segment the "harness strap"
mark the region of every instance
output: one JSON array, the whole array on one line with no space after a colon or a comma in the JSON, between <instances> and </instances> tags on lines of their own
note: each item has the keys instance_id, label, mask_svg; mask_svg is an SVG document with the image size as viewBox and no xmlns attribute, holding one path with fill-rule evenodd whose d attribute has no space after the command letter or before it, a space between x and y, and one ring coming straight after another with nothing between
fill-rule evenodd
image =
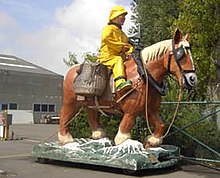
<instances>
[{"instance_id":1,"label":"harness strap","mask_svg":"<svg viewBox=\"0 0 220 178\"><path fill-rule=\"evenodd\" d=\"M95 104L98 111L105 116L108 117L108 116L101 108L98 102L98 99L96 95L95 97ZM108 106L108 108L109 108L109 107Z\"/></svg>"},{"instance_id":2,"label":"harness strap","mask_svg":"<svg viewBox=\"0 0 220 178\"><path fill-rule=\"evenodd\" d=\"M168 60L168 64L167 64L168 66L167 71L168 69L168 74L171 74L170 68L171 60L171 54L169 54Z\"/></svg>"},{"instance_id":3,"label":"harness strap","mask_svg":"<svg viewBox=\"0 0 220 178\"><path fill-rule=\"evenodd\" d=\"M114 82L116 82L117 80L124 79L126 80L126 77L124 76L120 76L116 78L115 77Z\"/></svg>"},{"instance_id":4,"label":"harness strap","mask_svg":"<svg viewBox=\"0 0 220 178\"><path fill-rule=\"evenodd\" d=\"M137 68L139 68L137 70L139 74L144 81L146 80L146 77L144 69L143 62L142 58L140 54L140 50L134 50L133 54L133 58L136 64L137 64Z\"/></svg>"},{"instance_id":5,"label":"harness strap","mask_svg":"<svg viewBox=\"0 0 220 178\"><path fill-rule=\"evenodd\" d=\"M196 71L194 70L185 70L182 72L187 73L191 73Z\"/></svg>"},{"instance_id":6,"label":"harness strap","mask_svg":"<svg viewBox=\"0 0 220 178\"><path fill-rule=\"evenodd\" d=\"M166 90L166 86L163 81L162 84L160 84L156 81L154 79L148 70L146 69L147 74L147 78L148 78L150 84L163 96L167 95L166 94L167 88Z\"/></svg>"},{"instance_id":7,"label":"harness strap","mask_svg":"<svg viewBox=\"0 0 220 178\"><path fill-rule=\"evenodd\" d=\"M182 70L182 73L188 73L195 72L195 70L183 70L180 64L179 60L176 59L176 55L174 55L175 59L176 62L181 72ZM171 74L170 68L171 62L171 58L172 54L169 54L167 68L169 74ZM174 48L173 51L175 50Z\"/></svg>"}]
</instances>

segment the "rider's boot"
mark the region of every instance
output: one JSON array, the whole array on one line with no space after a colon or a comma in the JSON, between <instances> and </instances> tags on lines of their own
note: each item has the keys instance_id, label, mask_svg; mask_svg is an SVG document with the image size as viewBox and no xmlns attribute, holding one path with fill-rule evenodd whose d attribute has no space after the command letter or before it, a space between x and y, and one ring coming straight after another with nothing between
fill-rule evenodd
<instances>
[{"instance_id":1,"label":"rider's boot","mask_svg":"<svg viewBox=\"0 0 220 178\"><path fill-rule=\"evenodd\" d=\"M130 80L126 80L124 69L123 59L121 58L122 59L118 59L113 69L114 79L116 87L117 92L118 91L123 91L121 90L125 91L128 90L132 88L132 82Z\"/></svg>"}]
</instances>

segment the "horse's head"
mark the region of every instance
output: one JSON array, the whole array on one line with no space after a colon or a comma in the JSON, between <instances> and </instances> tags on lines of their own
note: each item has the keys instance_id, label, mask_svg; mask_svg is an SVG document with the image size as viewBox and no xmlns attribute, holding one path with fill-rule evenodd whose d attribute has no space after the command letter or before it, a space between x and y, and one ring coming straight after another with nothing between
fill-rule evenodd
<instances>
[{"instance_id":1,"label":"horse's head","mask_svg":"<svg viewBox=\"0 0 220 178\"><path fill-rule=\"evenodd\" d=\"M191 89L195 87L197 83L197 78L191 52L190 47L190 45L188 41L188 34L183 37L181 32L180 32L178 28L175 32L174 37L172 41L172 52L170 52L167 63L167 68L168 72L173 74L177 77L179 85L184 88L187 89Z\"/></svg>"}]
</instances>

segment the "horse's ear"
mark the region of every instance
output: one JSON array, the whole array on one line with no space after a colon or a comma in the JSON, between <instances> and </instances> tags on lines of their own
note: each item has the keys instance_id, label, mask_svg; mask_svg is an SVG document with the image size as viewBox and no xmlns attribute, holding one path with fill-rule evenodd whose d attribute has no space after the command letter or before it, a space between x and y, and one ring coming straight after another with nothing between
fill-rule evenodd
<instances>
[{"instance_id":1,"label":"horse's ear","mask_svg":"<svg viewBox=\"0 0 220 178\"><path fill-rule=\"evenodd\" d=\"M182 37L182 34L178 28L177 28L174 34L174 43L177 44L181 41Z\"/></svg>"},{"instance_id":2,"label":"horse's ear","mask_svg":"<svg viewBox=\"0 0 220 178\"><path fill-rule=\"evenodd\" d=\"M187 33L184 37L185 40L188 41L189 41L189 33Z\"/></svg>"}]
</instances>

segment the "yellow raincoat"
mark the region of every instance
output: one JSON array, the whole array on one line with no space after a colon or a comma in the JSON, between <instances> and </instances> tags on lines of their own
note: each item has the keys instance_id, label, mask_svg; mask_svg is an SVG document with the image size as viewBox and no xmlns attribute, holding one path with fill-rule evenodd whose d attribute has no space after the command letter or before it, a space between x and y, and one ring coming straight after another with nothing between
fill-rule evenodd
<instances>
[{"instance_id":1,"label":"yellow raincoat","mask_svg":"<svg viewBox=\"0 0 220 178\"><path fill-rule=\"evenodd\" d=\"M121 55L121 53L123 45L128 44L128 38L125 33L121 30L121 28L114 24L111 24L111 20L123 14L127 14L127 12L123 7L119 6L115 6L110 12L109 23L102 31L101 44L100 52L99 61L113 71L114 78L116 83L116 87L117 87L122 83L126 81L125 78L124 65L123 63L124 61ZM130 54L133 50L133 48L130 44L130 50L125 54Z\"/></svg>"}]
</instances>

